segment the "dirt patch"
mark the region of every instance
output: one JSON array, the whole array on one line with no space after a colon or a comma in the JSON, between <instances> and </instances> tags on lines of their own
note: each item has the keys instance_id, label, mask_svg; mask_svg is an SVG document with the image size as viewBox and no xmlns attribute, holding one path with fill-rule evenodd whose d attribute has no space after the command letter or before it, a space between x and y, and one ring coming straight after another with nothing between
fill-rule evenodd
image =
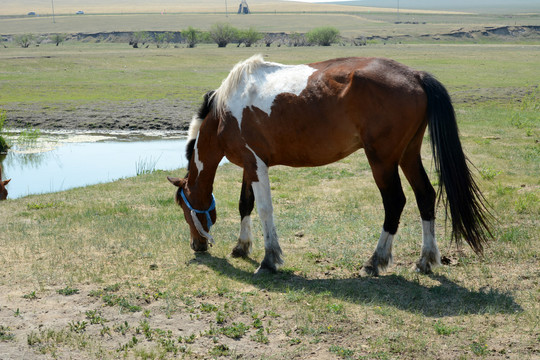
<instances>
[{"instance_id":1,"label":"dirt patch","mask_svg":"<svg viewBox=\"0 0 540 360\"><path fill-rule=\"evenodd\" d=\"M182 131L188 129L191 118L199 105L180 100L161 99L163 100L138 100L119 102L113 102L103 101L85 104L59 103L55 104L25 103L12 103L2 106L7 112L6 127L11 128L25 128L29 127L50 130L57 130L62 129L71 130L150 130Z\"/></svg>"}]
</instances>

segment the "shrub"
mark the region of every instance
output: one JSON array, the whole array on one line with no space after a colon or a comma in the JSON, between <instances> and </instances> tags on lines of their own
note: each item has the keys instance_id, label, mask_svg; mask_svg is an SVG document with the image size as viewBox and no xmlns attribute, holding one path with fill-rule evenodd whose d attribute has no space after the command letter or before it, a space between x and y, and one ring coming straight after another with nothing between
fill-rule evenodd
<instances>
[{"instance_id":1,"label":"shrub","mask_svg":"<svg viewBox=\"0 0 540 360\"><path fill-rule=\"evenodd\" d=\"M321 46L329 46L333 43L336 42L339 35L339 30L333 27L319 27L321 28L316 28L310 31L306 34L306 38L307 42L311 44L315 44Z\"/></svg>"},{"instance_id":2,"label":"shrub","mask_svg":"<svg viewBox=\"0 0 540 360\"><path fill-rule=\"evenodd\" d=\"M186 42L188 46L188 48L194 48L198 42L199 43L201 41L202 37L201 31L190 26L186 29L181 32L182 35Z\"/></svg>"},{"instance_id":3,"label":"shrub","mask_svg":"<svg viewBox=\"0 0 540 360\"><path fill-rule=\"evenodd\" d=\"M22 35L17 35L15 38L15 42L19 45L24 48L28 48L34 40L34 35L32 34L20 34Z\"/></svg>"},{"instance_id":4,"label":"shrub","mask_svg":"<svg viewBox=\"0 0 540 360\"><path fill-rule=\"evenodd\" d=\"M62 34L57 34L53 35L51 40L56 44L57 47L60 43L62 43L66 39L66 35Z\"/></svg>"},{"instance_id":5,"label":"shrub","mask_svg":"<svg viewBox=\"0 0 540 360\"><path fill-rule=\"evenodd\" d=\"M251 45L259 40L263 37L261 33L257 31L252 27L248 28L250 29L239 31L238 36L239 45L243 43L244 43L246 47L251 47Z\"/></svg>"},{"instance_id":6,"label":"shrub","mask_svg":"<svg viewBox=\"0 0 540 360\"><path fill-rule=\"evenodd\" d=\"M238 34L238 30L229 24L225 23L217 23L211 26L209 33L212 40L220 47L226 47L228 43L232 42L237 38Z\"/></svg>"}]
</instances>

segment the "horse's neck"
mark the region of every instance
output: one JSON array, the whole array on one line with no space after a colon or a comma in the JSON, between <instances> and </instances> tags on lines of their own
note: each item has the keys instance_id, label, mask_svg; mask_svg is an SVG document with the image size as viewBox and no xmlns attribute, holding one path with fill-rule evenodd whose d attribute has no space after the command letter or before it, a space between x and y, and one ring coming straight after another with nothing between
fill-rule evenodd
<instances>
[{"instance_id":1,"label":"horse's neck","mask_svg":"<svg viewBox=\"0 0 540 360\"><path fill-rule=\"evenodd\" d=\"M213 184L218 166L224 155L223 151L219 145L217 138L216 126L214 126L210 123L202 127L189 165L188 184L188 188L197 203L193 206L207 207L211 201L211 196L213 188Z\"/></svg>"}]
</instances>

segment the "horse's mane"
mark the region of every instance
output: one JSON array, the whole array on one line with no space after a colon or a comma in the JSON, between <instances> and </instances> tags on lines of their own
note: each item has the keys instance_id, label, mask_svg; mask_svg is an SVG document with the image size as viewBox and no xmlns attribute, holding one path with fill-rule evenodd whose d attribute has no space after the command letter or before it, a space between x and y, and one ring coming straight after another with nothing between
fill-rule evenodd
<instances>
[{"instance_id":1,"label":"horse's mane","mask_svg":"<svg viewBox=\"0 0 540 360\"><path fill-rule=\"evenodd\" d=\"M203 102L200 107L196 115L193 117L189 127L188 134L186 149L186 157L188 161L188 171L189 169L189 162L191 159L193 153L196 140L201 126L203 122L206 117L210 112L213 105L214 91L210 91L205 94Z\"/></svg>"},{"instance_id":2,"label":"horse's mane","mask_svg":"<svg viewBox=\"0 0 540 360\"><path fill-rule=\"evenodd\" d=\"M201 125L208 114L213 110L215 114L221 115L226 112L226 105L242 80L244 74L250 74L262 65L266 63L262 55L258 54L236 64L217 90L206 93L202 104L199 109L197 115L194 116L189 127L186 149L186 157L188 161L188 172L189 170L189 162L193 154L196 141Z\"/></svg>"},{"instance_id":3,"label":"horse's mane","mask_svg":"<svg viewBox=\"0 0 540 360\"><path fill-rule=\"evenodd\" d=\"M258 54L236 64L227 77L223 81L219 88L214 93L215 100L214 113L221 115L226 112L226 105L242 80L245 74L250 74L262 65L265 64L262 54Z\"/></svg>"}]
</instances>

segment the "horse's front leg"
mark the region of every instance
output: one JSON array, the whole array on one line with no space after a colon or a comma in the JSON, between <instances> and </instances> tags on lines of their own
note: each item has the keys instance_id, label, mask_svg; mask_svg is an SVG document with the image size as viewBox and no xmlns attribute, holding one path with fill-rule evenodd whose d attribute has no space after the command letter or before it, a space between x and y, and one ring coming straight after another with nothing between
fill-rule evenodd
<instances>
[{"instance_id":1,"label":"horse's front leg","mask_svg":"<svg viewBox=\"0 0 540 360\"><path fill-rule=\"evenodd\" d=\"M255 273L258 274L266 272L276 272L278 266L283 264L282 253L279 243L274 223L273 214L273 210L268 172L268 167L262 160L257 157L257 175L258 181L252 183L252 187L257 204L257 208L262 225L264 238L265 252L265 256L260 266Z\"/></svg>"},{"instance_id":2,"label":"horse's front leg","mask_svg":"<svg viewBox=\"0 0 540 360\"><path fill-rule=\"evenodd\" d=\"M251 213L254 207L254 202L255 200L253 190L250 183L246 180L246 176L244 175L239 203L239 210L241 218L241 227L237 245L233 249L231 255L234 257L247 257L251 251L253 242Z\"/></svg>"}]
</instances>

